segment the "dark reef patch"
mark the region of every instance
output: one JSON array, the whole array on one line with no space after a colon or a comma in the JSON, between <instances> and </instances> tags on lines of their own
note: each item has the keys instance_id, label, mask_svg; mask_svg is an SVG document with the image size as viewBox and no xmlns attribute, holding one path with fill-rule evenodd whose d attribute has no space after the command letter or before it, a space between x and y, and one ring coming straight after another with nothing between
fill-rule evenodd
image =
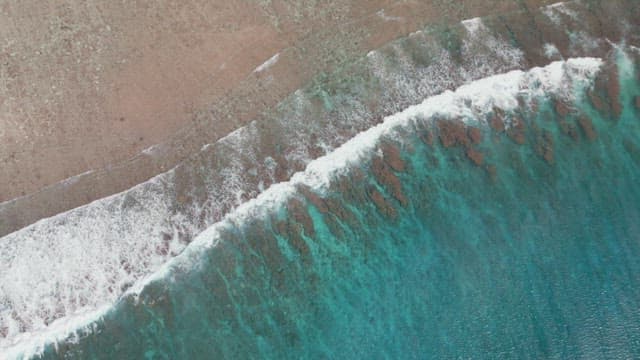
<instances>
[{"instance_id":1,"label":"dark reef patch","mask_svg":"<svg viewBox=\"0 0 640 360\"><path fill-rule=\"evenodd\" d=\"M517 115L513 115L510 122L509 126L506 130L507 136L517 144L522 145L526 143L526 136L525 132L526 128L525 122Z\"/></svg>"},{"instance_id":2,"label":"dark reef patch","mask_svg":"<svg viewBox=\"0 0 640 360\"><path fill-rule=\"evenodd\" d=\"M578 124L579 124L582 131L587 138L588 139L592 141L596 139L597 137L597 133L590 118L585 115L582 115L578 117Z\"/></svg>"}]
</instances>

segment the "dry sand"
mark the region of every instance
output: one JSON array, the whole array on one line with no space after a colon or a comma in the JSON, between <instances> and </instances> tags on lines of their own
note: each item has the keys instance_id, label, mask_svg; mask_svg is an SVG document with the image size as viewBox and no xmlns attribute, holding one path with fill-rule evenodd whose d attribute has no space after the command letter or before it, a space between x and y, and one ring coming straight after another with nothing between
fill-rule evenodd
<instances>
[{"instance_id":1,"label":"dry sand","mask_svg":"<svg viewBox=\"0 0 640 360\"><path fill-rule=\"evenodd\" d=\"M5 0L0 3L0 203L0 236L38 220L128 188L170 168L206 144L217 140L273 106L322 71L329 71L342 62L360 56L392 39L425 26L542 5L552 1L472 0L455 2L443 1L340 0L332 1L299 0L211 1L188 0L172 1L67 1ZM259 67L270 58L269 66Z\"/></svg>"}]
</instances>

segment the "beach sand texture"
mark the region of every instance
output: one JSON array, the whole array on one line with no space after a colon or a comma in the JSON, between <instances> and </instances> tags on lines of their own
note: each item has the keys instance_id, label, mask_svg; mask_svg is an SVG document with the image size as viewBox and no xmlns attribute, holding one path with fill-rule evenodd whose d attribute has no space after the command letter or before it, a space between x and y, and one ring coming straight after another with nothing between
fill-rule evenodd
<instances>
[{"instance_id":1,"label":"beach sand texture","mask_svg":"<svg viewBox=\"0 0 640 360\"><path fill-rule=\"evenodd\" d=\"M510 0L481 1L475 0L462 1L452 5L446 1L341 0L328 2L308 1L156 1L57 1L45 3L28 0L24 1L3 1L0 7L0 236L41 219L124 190L171 168L206 144L212 143L272 108L287 95L306 84L314 75L361 56L393 39L429 25L459 21L463 19L537 7L550 2L541 0L521 2Z\"/></svg>"}]
</instances>

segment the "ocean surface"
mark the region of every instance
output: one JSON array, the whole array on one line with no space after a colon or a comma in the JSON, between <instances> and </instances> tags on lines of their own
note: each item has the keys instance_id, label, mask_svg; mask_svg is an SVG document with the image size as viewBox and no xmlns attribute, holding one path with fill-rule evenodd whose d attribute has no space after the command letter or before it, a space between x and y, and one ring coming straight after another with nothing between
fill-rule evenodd
<instances>
[{"instance_id":1,"label":"ocean surface","mask_svg":"<svg viewBox=\"0 0 640 360\"><path fill-rule=\"evenodd\" d=\"M288 182L277 184L198 236L186 250L145 281L131 288L116 304L57 340L38 347L27 345L10 350L10 356L31 358L144 359L296 359L591 358L640 358L640 134L639 83L634 62L621 51L609 62L589 58L555 62L546 67L494 76L430 98L387 119L326 156L315 161ZM604 67L617 65L613 78L603 79Z\"/></svg>"}]
</instances>

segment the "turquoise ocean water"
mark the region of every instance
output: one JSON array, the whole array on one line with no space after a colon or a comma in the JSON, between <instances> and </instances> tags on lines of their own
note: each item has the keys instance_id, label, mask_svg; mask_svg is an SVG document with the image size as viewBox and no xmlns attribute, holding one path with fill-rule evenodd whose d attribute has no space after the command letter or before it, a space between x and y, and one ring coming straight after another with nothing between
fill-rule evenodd
<instances>
[{"instance_id":1,"label":"turquoise ocean water","mask_svg":"<svg viewBox=\"0 0 640 360\"><path fill-rule=\"evenodd\" d=\"M511 115L524 119L524 145L486 126L479 127L483 140L473 148L483 155L482 165L473 164L461 146L444 147L435 134L435 124L403 132L402 139L382 139L389 148L398 149L402 165L365 160L334 180L328 194L314 195L307 188L281 206L243 222L226 221L220 244L197 254L194 265L148 285L136 299L129 295L77 339L48 346L39 358L145 359L289 359L564 358L640 358L640 111L632 105L640 89L633 67L621 66L620 76L622 112L619 118L594 108L581 88L576 90L575 112L561 117L551 98L539 98L534 111L524 109ZM589 118L597 137L578 124L580 115Z\"/></svg>"}]
</instances>

